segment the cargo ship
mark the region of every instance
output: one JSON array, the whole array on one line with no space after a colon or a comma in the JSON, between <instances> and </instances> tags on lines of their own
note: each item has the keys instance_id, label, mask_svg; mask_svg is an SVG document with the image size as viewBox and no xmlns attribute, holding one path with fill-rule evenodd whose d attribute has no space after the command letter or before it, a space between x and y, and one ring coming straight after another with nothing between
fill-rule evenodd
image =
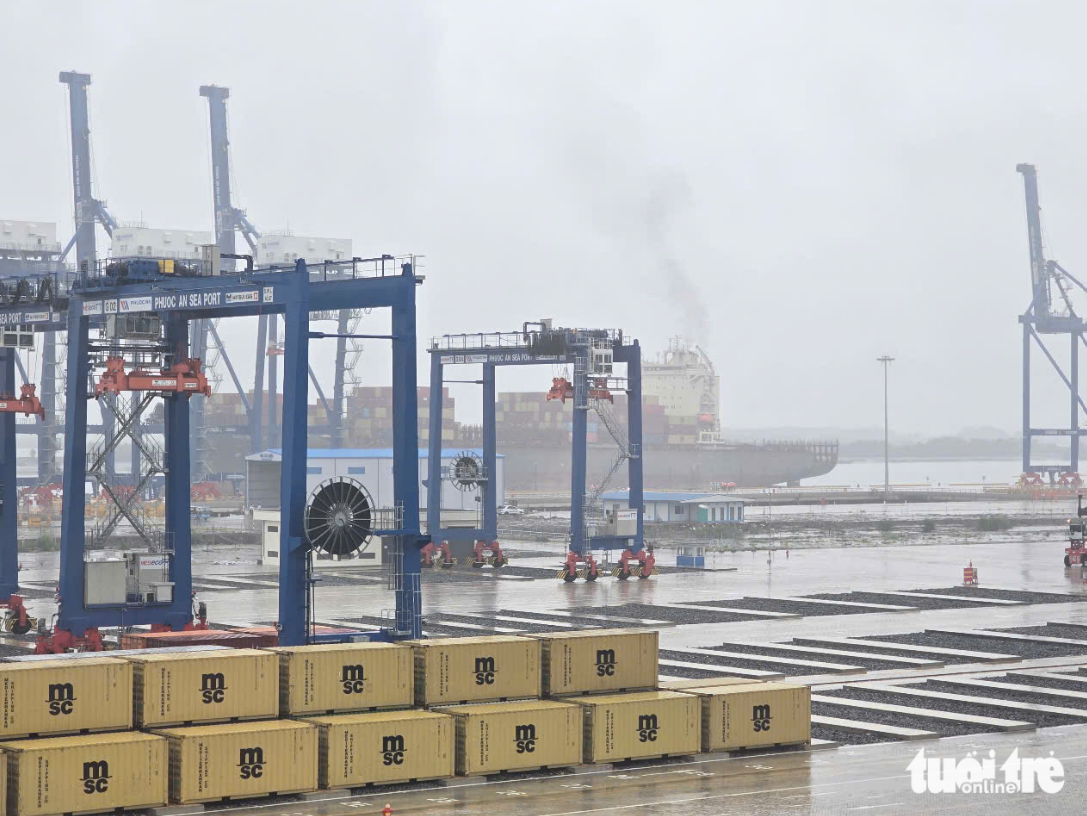
<instances>
[{"instance_id":1,"label":"cargo ship","mask_svg":"<svg viewBox=\"0 0 1087 816\"><path fill-rule=\"evenodd\" d=\"M643 469L646 488L711 491L727 486L756 487L793 483L830 472L838 462L837 440L735 441L722 436L720 420L720 378L705 351L676 337L658 357L643 361ZM496 404L497 448L505 458L505 483L507 492L551 492L569 490L571 405L548 399L546 389L529 392L500 392ZM358 387L345 397L345 446L356 448L386 448L392 445L391 387ZM590 485L608 473L617 455L617 447L593 412L588 421L588 470ZM481 447L481 427L456 421L454 398L443 389L442 447ZM207 406L208 428L224 432L243 421L245 409L237 394L214 394ZM231 471L247 453L248 438L221 433L209 447L212 470ZM323 406L309 405L310 447L330 447L331 441L317 429L327 421ZM428 444L430 388L420 387L418 425L420 446ZM625 426L626 395L616 394L612 413ZM608 487L620 488L626 485L626 468L619 468Z\"/></svg>"}]
</instances>

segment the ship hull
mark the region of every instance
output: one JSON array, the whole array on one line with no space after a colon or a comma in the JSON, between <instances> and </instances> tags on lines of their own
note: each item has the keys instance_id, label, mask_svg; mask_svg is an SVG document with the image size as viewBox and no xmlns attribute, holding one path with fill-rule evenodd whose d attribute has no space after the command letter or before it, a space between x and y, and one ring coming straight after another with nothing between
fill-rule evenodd
<instances>
[{"instance_id":1,"label":"ship hull","mask_svg":"<svg viewBox=\"0 0 1087 816\"><path fill-rule=\"evenodd\" d=\"M795 482L829 473L837 463L837 447L798 443L690 445L646 446L643 458L644 489L664 489L706 491L714 490L714 484L731 482L742 487L760 487ZM499 443L499 453L504 456L504 476L506 491L517 492L570 490L570 446L521 446ZM588 447L588 483L593 486L609 469L617 454L617 449L609 444ZM621 467L608 485L609 490L628 487L627 467Z\"/></svg>"}]
</instances>

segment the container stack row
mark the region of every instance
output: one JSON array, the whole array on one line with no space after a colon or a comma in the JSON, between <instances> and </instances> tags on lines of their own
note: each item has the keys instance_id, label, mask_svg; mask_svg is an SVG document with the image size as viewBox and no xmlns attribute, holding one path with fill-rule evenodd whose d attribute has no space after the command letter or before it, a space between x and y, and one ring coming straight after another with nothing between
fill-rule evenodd
<instances>
[{"instance_id":1,"label":"container stack row","mask_svg":"<svg viewBox=\"0 0 1087 816\"><path fill-rule=\"evenodd\" d=\"M810 739L810 695L807 688L767 683L686 681L684 688L657 688L657 632L641 630L595 630L533 636L503 636L261 649L191 648L117 651L106 657L35 659L0 664L0 764L0 794L10 816L39 816L222 801L226 799L565 766L803 742Z\"/></svg>"}]
</instances>

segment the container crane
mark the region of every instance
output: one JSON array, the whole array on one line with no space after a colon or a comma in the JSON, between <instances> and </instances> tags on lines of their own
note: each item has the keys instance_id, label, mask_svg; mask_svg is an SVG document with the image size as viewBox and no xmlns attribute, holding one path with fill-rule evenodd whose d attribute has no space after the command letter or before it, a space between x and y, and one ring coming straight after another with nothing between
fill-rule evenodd
<instances>
[{"instance_id":1,"label":"container crane","mask_svg":"<svg viewBox=\"0 0 1087 816\"><path fill-rule=\"evenodd\" d=\"M1079 484L1079 439L1087 430L1080 426L1080 410L1087 411L1079 389L1079 357L1080 345L1087 342L1084 338L1085 324L1074 308L1071 297L1074 287L1087 292L1087 287L1057 262L1046 258L1042 238L1041 212L1036 167L1030 164L1018 164L1015 169L1023 176L1025 196L1031 281L1031 301L1026 310L1019 318L1023 331L1022 344L1022 484L1041 485L1043 473L1048 475L1051 484ZM1069 395L1069 425L1063 428L1036 428L1031 426L1031 356L1034 345L1039 348L1066 387ZM1067 462L1056 464L1036 464L1032 457L1032 439L1038 437L1068 437L1070 450ZM1042 335L1067 336L1069 345L1069 363L1067 371L1059 364L1042 339Z\"/></svg>"},{"instance_id":2,"label":"container crane","mask_svg":"<svg viewBox=\"0 0 1087 816\"><path fill-rule=\"evenodd\" d=\"M68 86L71 136L75 232L60 255L63 262L74 245L76 252L76 266L81 271L94 270L97 261L96 225L100 224L111 238L118 225L103 200L94 197L92 187L90 127L87 89L92 82L89 74L74 72L60 72L59 82ZM48 333L43 340L43 370L49 373L43 379L42 400L51 413L55 403L55 333ZM115 436L115 416L111 402L106 405L102 418L104 434L108 444ZM107 465L111 470L115 469L115 454L111 451ZM47 432L41 438L51 437L46 445L55 445L55 434Z\"/></svg>"},{"instance_id":3,"label":"container crane","mask_svg":"<svg viewBox=\"0 0 1087 816\"><path fill-rule=\"evenodd\" d=\"M236 233L240 232L255 257L261 235L243 209L233 206L232 197L226 101L230 95L229 88L213 85L200 87L200 95L208 99L211 136L213 194L216 238L224 257L234 256L236 251ZM273 438L277 435L279 391L277 358L283 356L276 314L262 314L258 316L257 347L253 401L252 405L234 378L248 417L251 454L264 449L264 395L266 376L268 387L268 431ZM309 369L309 376L329 416L329 428L332 448L343 445L343 411L349 340L352 335L352 310L338 310L332 403L327 400L313 371ZM205 359L207 355L207 331L196 325L193 330L193 356ZM193 402L194 433L199 434L204 426L203 399ZM323 259L309 258L311 263Z\"/></svg>"}]
</instances>

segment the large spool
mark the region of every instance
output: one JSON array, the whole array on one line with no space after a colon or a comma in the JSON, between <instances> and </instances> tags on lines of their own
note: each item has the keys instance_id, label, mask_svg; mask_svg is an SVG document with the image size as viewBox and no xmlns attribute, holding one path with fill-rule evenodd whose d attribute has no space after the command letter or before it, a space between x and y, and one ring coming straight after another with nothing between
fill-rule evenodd
<instances>
[{"instance_id":1,"label":"large spool","mask_svg":"<svg viewBox=\"0 0 1087 816\"><path fill-rule=\"evenodd\" d=\"M482 460L476 453L467 450L459 452L449 467L449 478L457 489L465 492L477 489L486 481L485 468Z\"/></svg>"},{"instance_id":2,"label":"large spool","mask_svg":"<svg viewBox=\"0 0 1087 816\"><path fill-rule=\"evenodd\" d=\"M372 539L375 510L373 499L361 483L347 477L335 477L319 484L311 494L305 511L304 522L306 540L314 551L336 557L348 557L366 548Z\"/></svg>"}]
</instances>

